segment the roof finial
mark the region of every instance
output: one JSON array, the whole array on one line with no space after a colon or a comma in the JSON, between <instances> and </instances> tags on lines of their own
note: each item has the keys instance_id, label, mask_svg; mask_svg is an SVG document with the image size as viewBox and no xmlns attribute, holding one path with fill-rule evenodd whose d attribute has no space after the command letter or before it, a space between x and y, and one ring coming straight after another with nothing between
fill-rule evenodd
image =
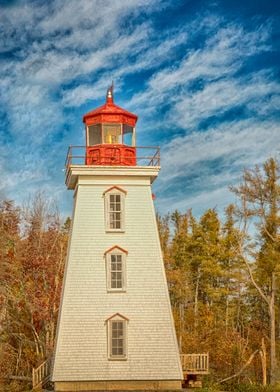
<instances>
[{"instance_id":1,"label":"roof finial","mask_svg":"<svg viewBox=\"0 0 280 392\"><path fill-rule=\"evenodd\" d=\"M113 103L113 94L114 84L112 80L111 86L107 89L107 93L106 100L108 103Z\"/></svg>"}]
</instances>

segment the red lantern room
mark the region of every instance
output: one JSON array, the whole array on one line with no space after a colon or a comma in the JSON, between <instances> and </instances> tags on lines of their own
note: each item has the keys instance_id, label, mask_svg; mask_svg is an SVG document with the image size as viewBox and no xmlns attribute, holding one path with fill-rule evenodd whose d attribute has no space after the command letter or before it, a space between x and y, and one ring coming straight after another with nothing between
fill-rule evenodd
<instances>
[{"instance_id":1,"label":"red lantern room","mask_svg":"<svg viewBox=\"0 0 280 392\"><path fill-rule=\"evenodd\" d=\"M84 115L83 120L86 130L86 165L105 165L128 166L136 166L135 127L138 117L134 114L129 112L114 104L113 95L113 84L107 91L106 103L102 106Z\"/></svg>"}]
</instances>

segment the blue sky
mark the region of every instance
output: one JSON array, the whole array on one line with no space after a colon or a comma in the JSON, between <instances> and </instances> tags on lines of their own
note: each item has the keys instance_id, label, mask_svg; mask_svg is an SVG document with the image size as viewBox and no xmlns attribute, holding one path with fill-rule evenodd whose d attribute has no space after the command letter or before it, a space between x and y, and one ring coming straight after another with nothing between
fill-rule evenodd
<instances>
[{"instance_id":1,"label":"blue sky","mask_svg":"<svg viewBox=\"0 0 280 392\"><path fill-rule=\"evenodd\" d=\"M138 115L137 137L138 145L161 145L162 170L154 186L157 208L162 214L177 209L184 211L192 207L196 215L208 208L217 207L220 211L234 199L227 186L239 183L243 168L263 163L269 156L280 157L280 98L279 45L280 39L279 2L275 0L184 0L136 0L116 1L101 0L45 0L24 1L0 0L0 71L0 166L1 172L0 197L12 199L20 203L39 189L56 199L64 216L70 215L72 206L72 193L65 188L63 166L68 145L84 145L83 114L104 103L106 90L113 79L115 84L115 102Z\"/></svg>"}]
</instances>

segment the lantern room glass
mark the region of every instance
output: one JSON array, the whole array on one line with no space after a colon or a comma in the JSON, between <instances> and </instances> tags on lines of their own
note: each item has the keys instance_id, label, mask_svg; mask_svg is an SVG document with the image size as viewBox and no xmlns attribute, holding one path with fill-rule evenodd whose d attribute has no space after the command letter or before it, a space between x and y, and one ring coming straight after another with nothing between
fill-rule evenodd
<instances>
[{"instance_id":1,"label":"lantern room glass","mask_svg":"<svg viewBox=\"0 0 280 392\"><path fill-rule=\"evenodd\" d=\"M95 145L100 144L102 143L101 124L95 124L97 125L92 125L88 126L88 145L91 146Z\"/></svg>"},{"instance_id":2,"label":"lantern room glass","mask_svg":"<svg viewBox=\"0 0 280 392\"><path fill-rule=\"evenodd\" d=\"M106 144L122 144L122 133L121 124L103 124L103 142Z\"/></svg>"},{"instance_id":3,"label":"lantern room glass","mask_svg":"<svg viewBox=\"0 0 280 392\"><path fill-rule=\"evenodd\" d=\"M87 146L93 146L103 144L122 144L128 146L135 147L135 128L131 126L125 124L115 123L108 123L106 124L95 124L87 126Z\"/></svg>"},{"instance_id":4,"label":"lantern room glass","mask_svg":"<svg viewBox=\"0 0 280 392\"><path fill-rule=\"evenodd\" d=\"M126 125L123 125L123 144L130 146L134 146L135 145L134 136L134 128L130 126Z\"/></svg>"}]
</instances>

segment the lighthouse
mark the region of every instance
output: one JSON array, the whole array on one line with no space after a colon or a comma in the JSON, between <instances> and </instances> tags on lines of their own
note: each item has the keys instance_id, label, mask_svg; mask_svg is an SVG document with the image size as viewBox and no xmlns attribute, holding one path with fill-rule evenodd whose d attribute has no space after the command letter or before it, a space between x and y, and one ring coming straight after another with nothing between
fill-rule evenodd
<instances>
[{"instance_id":1,"label":"lighthouse","mask_svg":"<svg viewBox=\"0 0 280 392\"><path fill-rule=\"evenodd\" d=\"M159 239L151 189L151 185L158 175L160 169L159 148L136 147L136 115L115 105L112 87L108 89L104 105L84 115L85 133L85 147L69 147L66 163L66 187L74 192L73 214L58 322L52 374L55 391L140 390L181 389L182 372Z\"/></svg>"}]
</instances>

